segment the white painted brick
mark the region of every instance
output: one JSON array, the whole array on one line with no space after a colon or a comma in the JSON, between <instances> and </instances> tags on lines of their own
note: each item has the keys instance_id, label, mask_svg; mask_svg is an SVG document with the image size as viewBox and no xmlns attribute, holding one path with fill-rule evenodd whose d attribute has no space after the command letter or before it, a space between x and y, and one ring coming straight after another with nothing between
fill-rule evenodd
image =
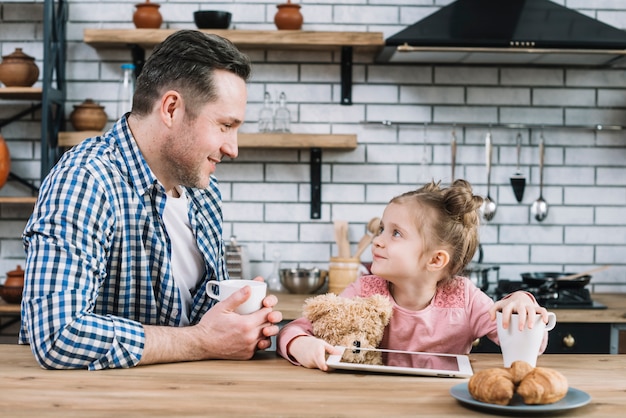
<instances>
[{"instance_id":1,"label":"white painted brick","mask_svg":"<svg viewBox=\"0 0 626 418\"><path fill-rule=\"evenodd\" d=\"M341 203L352 202L359 203L365 200L365 185L355 185L332 184L322 186L322 201L327 202L337 202Z\"/></svg>"},{"instance_id":2,"label":"white painted brick","mask_svg":"<svg viewBox=\"0 0 626 418\"><path fill-rule=\"evenodd\" d=\"M297 241L298 237L298 227L297 223L269 223L244 223L236 224L233 232L239 241L271 241L275 239L275 237L281 237L281 240L286 241Z\"/></svg>"},{"instance_id":3,"label":"white painted brick","mask_svg":"<svg viewBox=\"0 0 626 418\"><path fill-rule=\"evenodd\" d=\"M263 222L263 204L257 203L227 202L224 202L223 209L224 218L225 222L251 222L249 221L259 222Z\"/></svg>"},{"instance_id":4,"label":"white painted brick","mask_svg":"<svg viewBox=\"0 0 626 418\"><path fill-rule=\"evenodd\" d=\"M545 244L561 244L563 241L563 228L556 226L547 227L533 226L526 226L504 226L500 227L500 242L504 243L519 244L531 244L535 242L541 242Z\"/></svg>"},{"instance_id":5,"label":"white painted brick","mask_svg":"<svg viewBox=\"0 0 626 418\"><path fill-rule=\"evenodd\" d=\"M384 145L368 145L368 162L377 163L403 163L420 164L423 157L423 146L397 145L386 144ZM429 160L431 160L430 153L429 153ZM428 151L431 151L428 146Z\"/></svg>"},{"instance_id":6,"label":"white painted brick","mask_svg":"<svg viewBox=\"0 0 626 418\"><path fill-rule=\"evenodd\" d=\"M430 122L432 109L428 106L410 105L394 105L390 106L376 105L368 105L366 109L367 115L367 121L379 121L390 120L394 122L407 122L411 123L418 122Z\"/></svg>"},{"instance_id":7,"label":"white painted brick","mask_svg":"<svg viewBox=\"0 0 626 418\"><path fill-rule=\"evenodd\" d=\"M496 87L469 87L467 90L467 104L480 105L480 104L487 105L530 105L530 89L524 88Z\"/></svg>"},{"instance_id":8,"label":"white painted brick","mask_svg":"<svg viewBox=\"0 0 626 418\"><path fill-rule=\"evenodd\" d=\"M395 85L402 84L431 83L433 80L433 71L431 67L427 66L408 66L386 65L374 65L369 67L368 76L368 82L377 83L387 83Z\"/></svg>"},{"instance_id":9,"label":"white painted brick","mask_svg":"<svg viewBox=\"0 0 626 418\"><path fill-rule=\"evenodd\" d=\"M626 189L614 187L570 187L565 190L564 201L566 204L573 205L583 204L584 205L626 205Z\"/></svg>"},{"instance_id":10,"label":"white painted brick","mask_svg":"<svg viewBox=\"0 0 626 418\"><path fill-rule=\"evenodd\" d=\"M303 82L315 82L336 83L340 82L340 68L336 65L332 64L318 64L313 63L309 64L300 64L300 80Z\"/></svg>"},{"instance_id":11,"label":"white painted brick","mask_svg":"<svg viewBox=\"0 0 626 418\"><path fill-rule=\"evenodd\" d=\"M513 124L518 123L534 125L539 125L543 124L548 125L556 125L563 124L564 120L564 114L562 109L558 108L527 108L517 107L513 108L509 107L500 109L500 122Z\"/></svg>"},{"instance_id":12,"label":"white painted brick","mask_svg":"<svg viewBox=\"0 0 626 418\"><path fill-rule=\"evenodd\" d=\"M579 69L568 69L566 72L566 85L577 87L582 87L586 86L595 87L612 87L623 88L626 83L626 75L622 69L605 70Z\"/></svg>"},{"instance_id":13,"label":"white painted brick","mask_svg":"<svg viewBox=\"0 0 626 418\"><path fill-rule=\"evenodd\" d=\"M223 163L218 166L218 171L220 180L233 182L240 181L262 181L264 177L263 165L259 164L245 164Z\"/></svg>"},{"instance_id":14,"label":"white painted brick","mask_svg":"<svg viewBox=\"0 0 626 418\"><path fill-rule=\"evenodd\" d=\"M591 148L583 148L565 149L565 164L573 166L583 165L592 166L612 166L623 167L624 163L624 153L616 152L614 148L593 147Z\"/></svg>"},{"instance_id":15,"label":"white painted brick","mask_svg":"<svg viewBox=\"0 0 626 418\"><path fill-rule=\"evenodd\" d=\"M358 165L350 165L336 164L333 169L332 180L338 183L351 183L357 181L369 183L395 183L397 180L397 171L395 166L389 165L368 165L364 166Z\"/></svg>"},{"instance_id":16,"label":"white painted brick","mask_svg":"<svg viewBox=\"0 0 626 418\"><path fill-rule=\"evenodd\" d=\"M593 246L589 245L572 246L562 245L532 245L530 262L532 264L541 264L545 263L560 264L585 263L593 263L593 259L594 251Z\"/></svg>"},{"instance_id":17,"label":"white painted brick","mask_svg":"<svg viewBox=\"0 0 626 418\"><path fill-rule=\"evenodd\" d=\"M272 222L306 222L310 221L310 203L308 202L293 204L292 203L286 204L282 203L278 204L265 204L265 221ZM282 240L282 237L278 236L277 235L276 240ZM322 209L322 215L326 212Z\"/></svg>"},{"instance_id":18,"label":"white painted brick","mask_svg":"<svg viewBox=\"0 0 626 418\"><path fill-rule=\"evenodd\" d=\"M598 105L605 107L626 107L626 91L623 89L614 89L610 90L606 89L598 89Z\"/></svg>"},{"instance_id":19,"label":"white painted brick","mask_svg":"<svg viewBox=\"0 0 626 418\"><path fill-rule=\"evenodd\" d=\"M605 108L601 109L565 109L565 125L581 126L610 125L622 126L626 117L626 110L608 109Z\"/></svg>"},{"instance_id":20,"label":"white painted brick","mask_svg":"<svg viewBox=\"0 0 626 418\"><path fill-rule=\"evenodd\" d=\"M435 67L434 80L436 84L469 85L475 84L478 85L488 85L497 84L497 76L498 70L494 68L476 67Z\"/></svg>"},{"instance_id":21,"label":"white painted brick","mask_svg":"<svg viewBox=\"0 0 626 418\"><path fill-rule=\"evenodd\" d=\"M532 103L536 106L559 106L565 103L569 106L585 106L590 107L595 105L595 91L591 89L567 89L545 88L535 88L532 92ZM600 99L598 105L606 106Z\"/></svg>"},{"instance_id":22,"label":"white painted brick","mask_svg":"<svg viewBox=\"0 0 626 418\"><path fill-rule=\"evenodd\" d=\"M597 248L596 262L603 264L623 264L624 260L624 254L626 254L626 246L622 245L611 246L607 246L599 245ZM623 272L618 279L622 282L624 281L623 276L624 278Z\"/></svg>"},{"instance_id":23,"label":"white painted brick","mask_svg":"<svg viewBox=\"0 0 626 418\"><path fill-rule=\"evenodd\" d=\"M595 223L598 225L619 225L623 224L624 219L626 216L626 207L622 206L618 206L616 207L597 207L595 211L596 214L595 219Z\"/></svg>"},{"instance_id":24,"label":"white painted brick","mask_svg":"<svg viewBox=\"0 0 626 418\"><path fill-rule=\"evenodd\" d=\"M526 68L502 68L500 71L500 84L505 85L543 86L562 86L564 83L564 71L560 69Z\"/></svg>"},{"instance_id":25,"label":"white painted brick","mask_svg":"<svg viewBox=\"0 0 626 418\"><path fill-rule=\"evenodd\" d=\"M386 85L358 85L353 87L352 97L353 103L362 103L366 102L373 103L397 103L399 94L398 87Z\"/></svg>"},{"instance_id":26,"label":"white painted brick","mask_svg":"<svg viewBox=\"0 0 626 418\"><path fill-rule=\"evenodd\" d=\"M594 211L592 207L586 206L566 206L550 204L549 211L549 223L556 225L589 225L594 223ZM539 196L532 196L533 200Z\"/></svg>"},{"instance_id":27,"label":"white painted brick","mask_svg":"<svg viewBox=\"0 0 626 418\"><path fill-rule=\"evenodd\" d=\"M528 262L528 246L524 245L500 245L496 246L484 246L484 257L483 262L491 264L510 263L510 262L517 263L524 263Z\"/></svg>"},{"instance_id":28,"label":"white painted brick","mask_svg":"<svg viewBox=\"0 0 626 418\"><path fill-rule=\"evenodd\" d=\"M408 86L400 89L400 103L416 103L459 104L464 103L465 99L464 89L461 87L448 87L420 86L418 87Z\"/></svg>"},{"instance_id":29,"label":"white painted brick","mask_svg":"<svg viewBox=\"0 0 626 418\"><path fill-rule=\"evenodd\" d=\"M565 228L565 243L572 244L617 244L622 245L626 244L626 227L608 227L598 226L594 227L574 226Z\"/></svg>"},{"instance_id":30,"label":"white painted brick","mask_svg":"<svg viewBox=\"0 0 626 418\"><path fill-rule=\"evenodd\" d=\"M329 123L341 122L342 123L348 122L357 123L365 120L365 107L360 105L344 106L333 103L315 105L309 104L301 105L301 121L306 122L312 122L325 121Z\"/></svg>"},{"instance_id":31,"label":"white painted brick","mask_svg":"<svg viewBox=\"0 0 626 418\"><path fill-rule=\"evenodd\" d=\"M288 82L294 82L298 80L298 65L270 64L254 64L252 73L251 82L279 82L283 83Z\"/></svg>"},{"instance_id":32,"label":"white painted brick","mask_svg":"<svg viewBox=\"0 0 626 418\"><path fill-rule=\"evenodd\" d=\"M232 199L240 201L263 201L276 202L281 201L288 202L297 200L297 185L293 184L279 184L273 183L269 184L265 183L237 183L233 185L233 194Z\"/></svg>"},{"instance_id":33,"label":"white painted brick","mask_svg":"<svg viewBox=\"0 0 626 418\"><path fill-rule=\"evenodd\" d=\"M334 14L333 21L338 22L365 23L370 24L394 22L399 18L399 11L397 7L372 6L362 5L345 5L336 5L333 10Z\"/></svg>"},{"instance_id":34,"label":"white painted brick","mask_svg":"<svg viewBox=\"0 0 626 418\"><path fill-rule=\"evenodd\" d=\"M486 124L493 123L498 123L498 112L497 108L488 106L482 107L441 106L440 106L435 106L433 112L433 122L440 123L462 124L465 123L482 123Z\"/></svg>"}]
</instances>

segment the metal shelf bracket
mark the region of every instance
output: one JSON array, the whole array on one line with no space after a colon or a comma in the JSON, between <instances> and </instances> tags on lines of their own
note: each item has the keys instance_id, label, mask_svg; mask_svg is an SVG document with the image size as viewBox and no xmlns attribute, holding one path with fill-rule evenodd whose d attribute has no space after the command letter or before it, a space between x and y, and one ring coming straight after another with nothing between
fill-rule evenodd
<instances>
[{"instance_id":1,"label":"metal shelf bracket","mask_svg":"<svg viewBox=\"0 0 626 418\"><path fill-rule=\"evenodd\" d=\"M341 105L352 105L352 85L353 53L353 47L342 47L341 52Z\"/></svg>"},{"instance_id":2,"label":"metal shelf bracket","mask_svg":"<svg viewBox=\"0 0 626 418\"><path fill-rule=\"evenodd\" d=\"M310 149L310 182L311 204L310 219L321 219L321 171L322 153L321 148L314 147Z\"/></svg>"}]
</instances>

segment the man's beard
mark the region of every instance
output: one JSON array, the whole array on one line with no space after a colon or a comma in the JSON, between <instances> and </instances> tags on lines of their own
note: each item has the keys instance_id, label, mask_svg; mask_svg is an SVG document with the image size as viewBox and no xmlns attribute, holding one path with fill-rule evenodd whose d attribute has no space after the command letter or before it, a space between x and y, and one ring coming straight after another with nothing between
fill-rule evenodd
<instances>
[{"instance_id":1,"label":"man's beard","mask_svg":"<svg viewBox=\"0 0 626 418\"><path fill-rule=\"evenodd\" d=\"M162 160L166 162L165 170L168 176L176 180L179 185L196 188L207 188L210 179L202 176L201 164L205 161L198 161L197 153L194 153L192 143L187 135L187 132L183 132L176 138L173 136L168 138L161 150Z\"/></svg>"}]
</instances>

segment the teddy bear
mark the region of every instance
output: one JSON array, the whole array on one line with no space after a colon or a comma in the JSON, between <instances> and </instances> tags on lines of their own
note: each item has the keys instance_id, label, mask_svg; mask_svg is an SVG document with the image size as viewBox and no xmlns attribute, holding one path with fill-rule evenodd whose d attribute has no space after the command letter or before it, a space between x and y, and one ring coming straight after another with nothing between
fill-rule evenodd
<instances>
[{"instance_id":1,"label":"teddy bear","mask_svg":"<svg viewBox=\"0 0 626 418\"><path fill-rule=\"evenodd\" d=\"M382 353L359 350L357 348L376 348L382 340L385 328L388 324L392 315L392 304L388 298L378 294L367 297L357 297L353 299L338 296L332 293L327 293L306 300L303 309L303 314L312 324L313 334L332 345L353 348L345 352L343 356L353 363L382 364Z\"/></svg>"}]
</instances>

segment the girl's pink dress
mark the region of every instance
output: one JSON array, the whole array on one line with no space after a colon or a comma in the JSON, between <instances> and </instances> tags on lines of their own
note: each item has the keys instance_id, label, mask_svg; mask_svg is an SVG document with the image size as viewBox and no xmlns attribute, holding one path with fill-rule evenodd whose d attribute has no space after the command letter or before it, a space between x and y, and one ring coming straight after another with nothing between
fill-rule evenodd
<instances>
[{"instance_id":1,"label":"girl's pink dress","mask_svg":"<svg viewBox=\"0 0 626 418\"><path fill-rule=\"evenodd\" d=\"M496 326L496 322L490 319L488 312L494 301L471 282L468 278L458 277L439 287L429 306L419 311L407 310L397 305L388 290L388 281L378 276L370 275L360 277L339 295L346 298L367 297L376 294L386 295L393 304L393 313L389 324L386 328L380 347L398 350L466 354L470 352L474 340L485 335L497 344L498 340ZM298 336L312 335L312 324L305 318L299 318L286 325L279 333L277 343L277 353L296 364L286 353L289 342ZM544 351L547 344L547 332L540 351Z\"/></svg>"}]
</instances>

